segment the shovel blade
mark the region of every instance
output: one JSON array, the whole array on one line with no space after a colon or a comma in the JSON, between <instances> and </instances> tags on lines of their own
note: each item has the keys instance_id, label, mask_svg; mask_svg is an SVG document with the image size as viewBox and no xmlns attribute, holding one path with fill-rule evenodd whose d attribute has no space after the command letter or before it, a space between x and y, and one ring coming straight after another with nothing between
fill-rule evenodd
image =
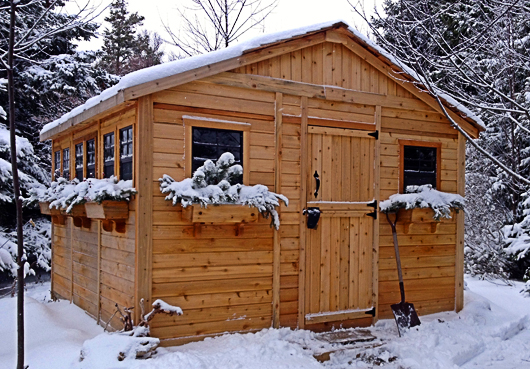
<instances>
[{"instance_id":1,"label":"shovel blade","mask_svg":"<svg viewBox=\"0 0 530 369\"><path fill-rule=\"evenodd\" d=\"M418 316L412 303L401 302L396 304L390 305L398 328L399 336L401 337L405 331L412 327L420 325L421 323Z\"/></svg>"}]
</instances>

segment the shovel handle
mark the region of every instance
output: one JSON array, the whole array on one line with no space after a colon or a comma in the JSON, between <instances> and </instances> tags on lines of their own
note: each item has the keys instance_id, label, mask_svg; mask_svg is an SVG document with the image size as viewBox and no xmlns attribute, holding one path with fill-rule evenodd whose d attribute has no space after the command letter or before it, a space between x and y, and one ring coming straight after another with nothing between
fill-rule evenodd
<instances>
[{"instance_id":1,"label":"shovel handle","mask_svg":"<svg viewBox=\"0 0 530 369\"><path fill-rule=\"evenodd\" d=\"M398 243L396 225L398 219L398 215L396 212L396 217L394 222L391 221L388 213L385 214L392 230L393 240L397 266L399 282L401 298L401 302L404 303L405 301L405 296L403 280L401 264Z\"/></svg>"}]
</instances>

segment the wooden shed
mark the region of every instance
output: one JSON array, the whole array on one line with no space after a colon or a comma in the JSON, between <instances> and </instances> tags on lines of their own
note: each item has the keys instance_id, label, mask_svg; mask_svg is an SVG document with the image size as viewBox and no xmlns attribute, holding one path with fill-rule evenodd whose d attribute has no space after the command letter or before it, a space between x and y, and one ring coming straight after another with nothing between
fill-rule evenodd
<instances>
[{"instance_id":1,"label":"wooden shed","mask_svg":"<svg viewBox=\"0 0 530 369\"><path fill-rule=\"evenodd\" d=\"M74 216L53 224L52 291L58 297L71 300L100 322L109 321L115 305L136 306L142 297L148 303L160 298L185 310L183 316L158 318L153 321L152 334L168 344L178 344L226 332L248 332L270 327L304 328L319 331L335 327L368 326L378 319L392 318L390 304L400 301L390 226L377 210L377 202L403 190L406 184L430 183L440 191L464 194L465 138L452 127L433 97L405 81L414 79L391 62L390 57L344 23L331 23L260 37L224 50L157 66L124 77L120 84L43 129L40 140L52 140L53 169L68 178L105 177L114 174L121 178L132 178L138 193L128 204L128 217L120 222L109 216L93 222L76 222ZM464 216L462 212L448 221L433 224L427 211L414 211L398 228L407 300L414 303L420 315L463 308L463 254ZM223 205L200 211L173 206L160 191L158 179L166 173L178 181L188 177L209 152L214 159L220 151L231 151L243 165L243 184L263 184L291 199L289 206L280 208L281 227L276 232L265 218L247 219L247 213L232 212L230 220ZM446 103L447 112L475 139L484 128L465 111ZM319 207L322 212L317 229L307 229L304 208ZM317 173L321 184L315 195ZM110 324L122 327L116 317Z\"/></svg>"}]
</instances>

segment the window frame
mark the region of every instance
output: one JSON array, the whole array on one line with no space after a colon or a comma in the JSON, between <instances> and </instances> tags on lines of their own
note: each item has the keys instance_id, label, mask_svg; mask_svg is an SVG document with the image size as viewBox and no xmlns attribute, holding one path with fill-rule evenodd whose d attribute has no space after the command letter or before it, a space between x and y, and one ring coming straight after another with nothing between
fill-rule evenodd
<instances>
[{"instance_id":1,"label":"window frame","mask_svg":"<svg viewBox=\"0 0 530 369\"><path fill-rule=\"evenodd\" d=\"M185 132L185 177L189 179L192 175L193 157L192 153L193 133L193 127L240 131L243 135L243 156L240 164L243 166L243 185L249 185L250 166L250 132L251 124L244 122L229 121L212 118L207 118L191 116L183 116L183 121Z\"/></svg>"},{"instance_id":2,"label":"window frame","mask_svg":"<svg viewBox=\"0 0 530 369\"><path fill-rule=\"evenodd\" d=\"M95 143L95 174L94 178L100 178L99 175L101 171L100 169L99 160L100 155L99 154L99 148L98 131L91 133L82 137L73 140L72 144L74 148L75 153L75 148L77 144L83 143L83 180L87 178L87 141L94 139ZM74 172L75 170L75 163L74 165ZM77 178L77 176L74 177Z\"/></svg>"},{"instance_id":3,"label":"window frame","mask_svg":"<svg viewBox=\"0 0 530 369\"><path fill-rule=\"evenodd\" d=\"M101 134L102 139L101 140L102 144L101 145L101 172L102 178L109 178L105 176L105 158L106 160L105 152L106 136L112 134L114 138L113 149L113 174L116 178L118 176L116 170L116 133L114 129L105 132Z\"/></svg>"},{"instance_id":4,"label":"window frame","mask_svg":"<svg viewBox=\"0 0 530 369\"><path fill-rule=\"evenodd\" d=\"M52 169L53 179L57 181L57 171L60 175L58 176L61 177L62 173L62 152L63 148L61 147L57 147L52 150L53 152L53 158ZM59 155L59 168L57 168L57 152Z\"/></svg>"},{"instance_id":5,"label":"window frame","mask_svg":"<svg viewBox=\"0 0 530 369\"><path fill-rule=\"evenodd\" d=\"M441 191L441 151L442 143L440 142L425 141L413 140L405 140L399 139L399 168L398 189L399 193L405 193L404 182L405 175L404 170L404 146L428 147L436 149L436 189Z\"/></svg>"},{"instance_id":6,"label":"window frame","mask_svg":"<svg viewBox=\"0 0 530 369\"><path fill-rule=\"evenodd\" d=\"M62 166L61 171L62 175L66 180L70 180L71 176L71 149L69 146L61 149L61 156L62 154L61 160L61 164ZM65 169L65 152L68 152L68 168ZM68 175L68 177L65 176L65 171L67 171Z\"/></svg>"},{"instance_id":7,"label":"window frame","mask_svg":"<svg viewBox=\"0 0 530 369\"><path fill-rule=\"evenodd\" d=\"M79 141L81 142L76 142L73 144L74 152L73 170L74 174L74 178L76 178L81 181L85 178L84 174L85 166L84 154L85 146L85 142L83 141ZM81 164L82 172L81 179L77 178L77 146L81 144L82 146L82 166Z\"/></svg>"},{"instance_id":8,"label":"window frame","mask_svg":"<svg viewBox=\"0 0 530 369\"><path fill-rule=\"evenodd\" d=\"M120 156L119 133L121 129L132 126L133 138L133 142L132 171L133 171L132 176L133 183L135 183L136 163L137 142L136 121L124 120L126 121L121 121L116 124L109 125L100 128L99 133L100 142L103 142L98 148L99 158L98 165L101 169L99 178L104 178L104 136L113 132L115 140L114 143L114 176L119 180L121 180L120 173L121 170L120 165Z\"/></svg>"},{"instance_id":9,"label":"window frame","mask_svg":"<svg viewBox=\"0 0 530 369\"><path fill-rule=\"evenodd\" d=\"M119 162L118 166L118 170L119 179L122 180L121 169L122 164L121 151L121 132L129 128L131 129L132 138L131 139L131 143L132 153L130 158L131 166L131 179L129 180L134 180L134 171L135 173L134 167L135 163L134 159L135 147L135 136L134 124L127 124L117 128L117 137L115 132L115 162L117 158L118 163ZM118 146L116 143L116 137L117 139ZM116 151L116 146L118 147Z\"/></svg>"}]
</instances>

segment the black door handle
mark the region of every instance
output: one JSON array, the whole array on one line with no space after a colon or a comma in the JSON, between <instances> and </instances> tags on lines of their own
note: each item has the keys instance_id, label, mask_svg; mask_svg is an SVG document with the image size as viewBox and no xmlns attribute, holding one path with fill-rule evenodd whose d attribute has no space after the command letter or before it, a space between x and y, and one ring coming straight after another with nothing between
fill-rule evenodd
<instances>
[{"instance_id":1,"label":"black door handle","mask_svg":"<svg viewBox=\"0 0 530 369\"><path fill-rule=\"evenodd\" d=\"M315 171L314 176L314 177L316 181L316 189L314 193L315 198L319 197L318 196L318 194L320 187L320 180L319 175L317 171Z\"/></svg>"}]
</instances>

